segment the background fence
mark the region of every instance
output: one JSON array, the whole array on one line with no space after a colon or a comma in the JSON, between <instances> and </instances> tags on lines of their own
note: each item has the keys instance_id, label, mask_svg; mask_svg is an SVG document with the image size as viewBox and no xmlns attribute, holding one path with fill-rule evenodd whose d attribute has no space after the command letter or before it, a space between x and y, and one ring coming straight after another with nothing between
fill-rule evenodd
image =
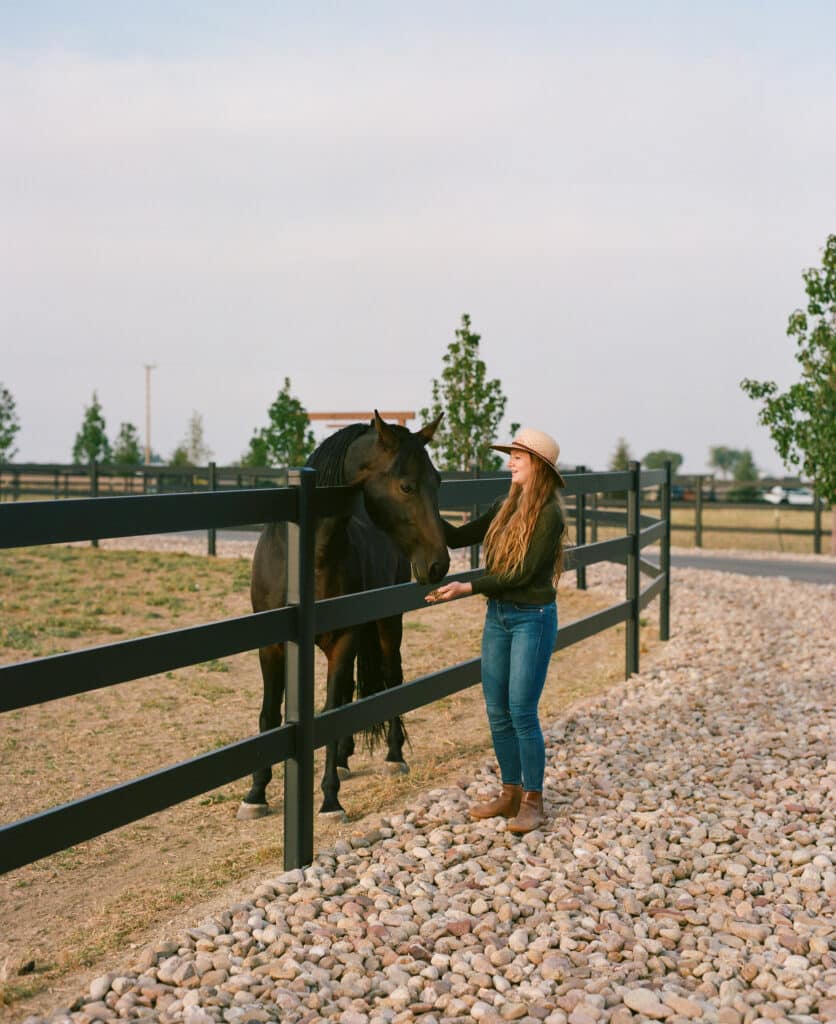
<instances>
[{"instance_id":1,"label":"background fence","mask_svg":"<svg viewBox=\"0 0 836 1024\"><path fill-rule=\"evenodd\" d=\"M287 486L287 470L262 467L220 467L210 463L204 467L140 466L78 466L55 464L0 464L0 501L89 497L111 495L160 494ZM732 484L717 481L710 475L678 476L672 480L671 500L673 513L671 527L675 537L698 548L704 547L708 535L728 535L741 540L746 547L757 537L774 541L773 547L784 551L785 541L795 548L793 538L810 538L809 552L822 553L822 537L831 535L822 525L822 503L818 500L809 508L774 506L766 502L749 503L724 500ZM601 493L589 499L590 509L624 510L626 500ZM655 484L643 501L647 508L659 508L659 487ZM478 473L444 473L445 480L480 478ZM207 531L208 554L215 554L216 544L214 529ZM598 537L597 524L593 518L590 524L592 540ZM507 478L507 473L494 473L489 478Z\"/></svg>"},{"instance_id":2,"label":"background fence","mask_svg":"<svg viewBox=\"0 0 836 1024\"><path fill-rule=\"evenodd\" d=\"M0 666L0 713L82 693L279 642L288 644L285 725L0 828L0 871L8 871L244 777L266 764L285 763L284 854L287 869L307 864L313 860L314 751L331 742L474 685L481 677L478 657L338 709L314 714L314 639L317 634L425 607L424 597L430 587L411 583L315 602L313 552L316 517L349 513L353 492L349 487L317 488L313 469L291 471L288 487L194 493L6 503L0 507L0 548L81 541L93 537L115 537L238 526L258 522L288 523L288 607L31 660ZM585 585L585 567L603 561L625 564L625 600L560 628L556 649L562 649L620 623L625 623L625 671L628 676L639 669L639 625L641 609L660 596L660 639L668 639L670 584L670 472L661 470L643 473L635 462L627 472L567 474L566 494L570 497L579 544L567 552L567 568L577 570L579 585ZM507 490L508 477L443 482L440 506L467 510L487 504ZM588 496L604 492L626 494L625 511L589 509ZM651 486L661 490L660 518L641 514L641 490ZM587 544L586 534L592 523L619 527L620 536ZM643 548L660 543L660 566L642 559ZM475 579L482 571L473 569L450 577L465 581ZM642 590L640 573L645 572L653 580Z\"/></svg>"}]
</instances>

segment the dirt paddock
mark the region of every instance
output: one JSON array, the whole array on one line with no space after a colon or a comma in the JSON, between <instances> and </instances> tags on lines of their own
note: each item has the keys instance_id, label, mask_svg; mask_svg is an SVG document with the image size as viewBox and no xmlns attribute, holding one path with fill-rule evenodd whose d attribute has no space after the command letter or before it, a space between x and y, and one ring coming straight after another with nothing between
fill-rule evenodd
<instances>
[{"instance_id":1,"label":"dirt paddock","mask_svg":"<svg viewBox=\"0 0 836 1024\"><path fill-rule=\"evenodd\" d=\"M278 769L268 794L275 813L258 821L239 822L234 814L248 782L240 781L1 877L0 894L5 925L0 941L0 1018L13 1020L54 1007L79 990L81 979L105 971L131 948L140 947L245 892L282 865L282 772ZM244 738L256 732L261 690L256 653L251 652L3 715L0 721L0 761L4 782L0 795L0 819L6 823ZM221 548L229 557L214 559L184 551L129 550L124 546L62 546L6 551L0 557L3 616L0 622L0 659L3 663L248 613L249 552ZM380 772L383 753L358 752L341 793L349 823L317 823L317 850L360 828L365 814L400 807L424 789L470 775L491 751L479 688L474 688L407 715L409 775L393 778ZM473 597L452 606L429 607L405 616L404 668L408 680L477 655L484 603ZM624 677L624 627L617 627L560 653L553 660L542 704L544 721L556 717ZM559 606L563 625L612 603L623 595L623 569L589 569L590 590L577 592L572 573L562 581ZM651 657L657 634L656 603L643 619L642 652ZM317 657L318 703L323 698L324 658Z\"/></svg>"}]
</instances>

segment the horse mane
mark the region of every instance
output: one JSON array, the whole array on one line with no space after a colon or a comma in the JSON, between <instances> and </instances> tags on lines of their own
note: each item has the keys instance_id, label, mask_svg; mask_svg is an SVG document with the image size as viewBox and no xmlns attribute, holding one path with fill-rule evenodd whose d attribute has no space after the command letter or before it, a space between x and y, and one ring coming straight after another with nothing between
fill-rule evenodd
<instances>
[{"instance_id":1,"label":"horse mane","mask_svg":"<svg viewBox=\"0 0 836 1024\"><path fill-rule=\"evenodd\" d=\"M344 469L346 453L351 444L370 429L370 425L359 423L346 426L324 440L308 458L306 465L317 470L317 486L340 486L346 484ZM391 470L396 473L406 470L407 460L418 451L423 450L423 445L417 441L406 427L398 424L388 424L389 428L401 437L401 444ZM435 478L440 482L440 474L431 466Z\"/></svg>"},{"instance_id":2,"label":"horse mane","mask_svg":"<svg viewBox=\"0 0 836 1024\"><path fill-rule=\"evenodd\" d=\"M316 484L323 486L339 486L345 484L344 466L347 449L358 437L370 429L367 424L359 423L346 426L324 440L307 459L306 466L316 469L317 473Z\"/></svg>"}]
</instances>

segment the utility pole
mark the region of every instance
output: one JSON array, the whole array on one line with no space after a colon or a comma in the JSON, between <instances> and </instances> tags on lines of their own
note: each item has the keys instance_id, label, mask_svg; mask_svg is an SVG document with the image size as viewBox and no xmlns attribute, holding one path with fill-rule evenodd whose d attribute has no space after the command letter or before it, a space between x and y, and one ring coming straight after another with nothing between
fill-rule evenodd
<instances>
[{"instance_id":1,"label":"utility pole","mask_svg":"<svg viewBox=\"0 0 836 1024\"><path fill-rule=\"evenodd\" d=\"M151 461L151 401L150 397L151 375L151 371L157 366L154 364L145 364L145 404L146 408L145 441L145 464L149 465Z\"/></svg>"}]
</instances>

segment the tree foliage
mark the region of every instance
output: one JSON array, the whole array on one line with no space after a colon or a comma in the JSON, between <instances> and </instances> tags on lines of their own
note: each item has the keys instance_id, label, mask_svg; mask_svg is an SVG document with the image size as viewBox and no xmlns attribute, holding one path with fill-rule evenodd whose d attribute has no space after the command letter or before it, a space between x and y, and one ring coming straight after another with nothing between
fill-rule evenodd
<instances>
[{"instance_id":1,"label":"tree foliage","mask_svg":"<svg viewBox=\"0 0 836 1024\"><path fill-rule=\"evenodd\" d=\"M141 465L143 460L137 427L130 422L122 422L119 431L113 443L113 462L119 465Z\"/></svg>"},{"instance_id":2,"label":"tree foliage","mask_svg":"<svg viewBox=\"0 0 836 1024\"><path fill-rule=\"evenodd\" d=\"M106 423L96 391L94 391L90 405L86 407L81 427L76 436L72 451L73 462L84 464L89 464L95 461L101 463L110 462L112 457L111 446L106 433Z\"/></svg>"},{"instance_id":3,"label":"tree foliage","mask_svg":"<svg viewBox=\"0 0 836 1024\"><path fill-rule=\"evenodd\" d=\"M181 443L173 451L168 461L169 466L175 468L181 468L191 466L195 464L190 460L187 447Z\"/></svg>"},{"instance_id":4,"label":"tree foliage","mask_svg":"<svg viewBox=\"0 0 836 1024\"><path fill-rule=\"evenodd\" d=\"M740 501L756 501L759 496L759 490L755 485L760 477L751 450L745 449L737 453L738 457L735 462L733 470L735 485L728 494L729 500Z\"/></svg>"},{"instance_id":5,"label":"tree foliage","mask_svg":"<svg viewBox=\"0 0 836 1024\"><path fill-rule=\"evenodd\" d=\"M189 420L185 437L175 449L169 461L169 465L177 467L206 465L212 456L212 452L205 442L205 434L202 414L194 410Z\"/></svg>"},{"instance_id":6,"label":"tree foliage","mask_svg":"<svg viewBox=\"0 0 836 1024\"><path fill-rule=\"evenodd\" d=\"M256 431L250 440L248 449L241 458L241 465L245 466L260 467L267 467L270 462L269 454L266 440L261 436L264 431Z\"/></svg>"},{"instance_id":7,"label":"tree foliage","mask_svg":"<svg viewBox=\"0 0 836 1024\"><path fill-rule=\"evenodd\" d=\"M481 336L471 330L471 318L463 313L460 328L455 330L455 340L450 343L443 359L444 366L440 379L433 379L431 405L420 410L419 417L424 423L444 415L432 441L439 467L444 470L470 470L474 465L483 470L493 470L501 467L503 461L489 446L496 441L498 427L504 415L507 400L498 379L488 379L485 362L480 358L479 345ZM511 424L511 434L517 430L519 424Z\"/></svg>"},{"instance_id":8,"label":"tree foliage","mask_svg":"<svg viewBox=\"0 0 836 1024\"><path fill-rule=\"evenodd\" d=\"M634 460L627 442L623 437L620 437L617 442L615 450L610 458L609 469L615 471L625 471L629 469L629 463Z\"/></svg>"},{"instance_id":9,"label":"tree foliage","mask_svg":"<svg viewBox=\"0 0 836 1024\"><path fill-rule=\"evenodd\" d=\"M268 425L255 431L249 443L249 448L242 460L243 465L286 467L303 465L315 447L315 435L310 425L307 411L301 401L292 394L290 378L285 377L282 388L268 410Z\"/></svg>"},{"instance_id":10,"label":"tree foliage","mask_svg":"<svg viewBox=\"0 0 836 1024\"><path fill-rule=\"evenodd\" d=\"M743 484L755 482L759 479L759 474L752 453L750 449L745 449L740 452L734 467L734 479L736 483Z\"/></svg>"},{"instance_id":11,"label":"tree foliage","mask_svg":"<svg viewBox=\"0 0 836 1024\"><path fill-rule=\"evenodd\" d=\"M15 438L20 429L20 425L16 410L16 404L11 392L0 382L0 462L9 462L18 453L14 445Z\"/></svg>"},{"instance_id":12,"label":"tree foliage","mask_svg":"<svg viewBox=\"0 0 836 1024\"><path fill-rule=\"evenodd\" d=\"M677 473L683 461L683 457L680 453L662 449L652 451L644 455L643 464L648 470L664 469L666 461L671 461L671 471L674 476Z\"/></svg>"},{"instance_id":13,"label":"tree foliage","mask_svg":"<svg viewBox=\"0 0 836 1024\"><path fill-rule=\"evenodd\" d=\"M709 465L718 470L719 473L726 477L731 476L734 472L735 466L742 456L742 452L740 450L725 446L713 446L709 448Z\"/></svg>"},{"instance_id":14,"label":"tree foliage","mask_svg":"<svg viewBox=\"0 0 836 1024\"><path fill-rule=\"evenodd\" d=\"M801 379L782 393L775 382L744 379L740 386L749 397L762 402L758 420L768 428L779 455L786 465L800 466L805 476L817 483L820 494L832 502L836 500L836 234L831 234L825 245L821 268L809 268L803 272L807 302L806 312L798 308L789 316L786 334L796 342L795 357L801 368Z\"/></svg>"}]
</instances>

